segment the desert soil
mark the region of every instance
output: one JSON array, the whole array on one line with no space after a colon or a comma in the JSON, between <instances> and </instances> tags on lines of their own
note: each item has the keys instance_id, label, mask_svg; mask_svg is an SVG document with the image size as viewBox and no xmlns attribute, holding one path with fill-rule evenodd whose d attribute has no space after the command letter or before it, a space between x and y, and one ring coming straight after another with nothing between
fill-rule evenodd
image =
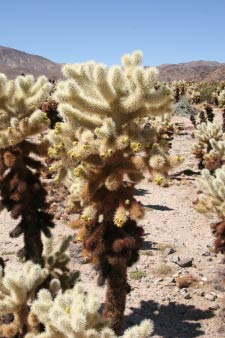
<instances>
[{"instance_id":1,"label":"desert soil","mask_svg":"<svg viewBox=\"0 0 225 338\"><path fill-rule=\"evenodd\" d=\"M148 182L148 176L137 188L137 197L145 207L146 212L145 217L140 223L145 229L145 240L138 263L129 269L129 280L132 290L127 299L126 310L125 327L140 323L144 318L151 318L154 323L154 330L153 337L176 338L192 338L196 337L219 338L225 337L225 327L223 323L224 293L224 278L223 273L225 269L222 255L213 253L213 238L210 228L210 223L215 220L211 217L199 214L193 209L193 202L196 198L197 192L196 180L199 174L196 161L190 150L191 145L194 141L192 137L193 129L188 119L180 116L174 120L183 124L184 130L174 138L172 152L183 155L185 159L184 163L171 173L171 183L169 187L164 188ZM1 232L0 236L1 250L1 256L11 264L16 264L15 253L21 247L22 239L11 239L8 234L17 222L13 221L8 213L3 211L0 215ZM80 244L72 243L70 247L71 261L71 266L81 271L81 280L84 284L86 290L96 288L97 274L90 264L84 264L80 255ZM51 189L51 184L49 180L49 190L53 192L50 199L57 216L56 227L54 231L56 244L63 236L74 233L70 228L65 227L64 196ZM176 281L179 276L184 276L195 281L188 287L180 289ZM100 299L104 300L104 288L97 287ZM180 267L177 263L185 265L185 261L192 266Z\"/></svg>"}]
</instances>

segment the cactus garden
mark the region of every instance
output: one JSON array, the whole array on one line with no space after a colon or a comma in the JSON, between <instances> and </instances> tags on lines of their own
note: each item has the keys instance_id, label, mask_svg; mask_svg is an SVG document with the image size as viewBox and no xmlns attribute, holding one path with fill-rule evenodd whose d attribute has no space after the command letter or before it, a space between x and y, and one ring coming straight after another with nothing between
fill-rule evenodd
<instances>
[{"instance_id":1,"label":"cactus garden","mask_svg":"<svg viewBox=\"0 0 225 338\"><path fill-rule=\"evenodd\" d=\"M48 0L22 1L2 1L0 27L0 310L0 338L225 338L225 66L224 22L225 4L223 0L213 1L134 1Z\"/></svg>"},{"instance_id":2,"label":"cactus garden","mask_svg":"<svg viewBox=\"0 0 225 338\"><path fill-rule=\"evenodd\" d=\"M97 337L101 338L164 337L189 337L188 330L193 331L193 337L207 331L207 324L223 327L224 297L223 256L225 252L225 180L224 85L219 83L213 86L213 101L201 101L203 83L182 81L160 82L157 67L143 67L143 55L139 50L121 57L121 64L109 66L93 61L62 66L63 79L53 83L44 76L35 78L31 75L22 75L10 81L4 74L0 74L0 219L1 229L0 292L0 336L6 338ZM189 106L186 115L181 111ZM220 337L213 331L213 337Z\"/></svg>"}]
</instances>

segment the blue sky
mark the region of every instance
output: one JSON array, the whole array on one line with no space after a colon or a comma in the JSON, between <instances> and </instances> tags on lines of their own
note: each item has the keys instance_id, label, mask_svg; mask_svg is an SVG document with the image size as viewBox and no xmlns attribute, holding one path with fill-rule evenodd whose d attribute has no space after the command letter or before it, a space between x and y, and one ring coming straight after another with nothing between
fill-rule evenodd
<instances>
[{"instance_id":1,"label":"blue sky","mask_svg":"<svg viewBox=\"0 0 225 338\"><path fill-rule=\"evenodd\" d=\"M43 56L57 62L83 62L91 59L108 64L118 63L121 55L140 48L144 53L144 64L149 65L158 65L164 63L176 63L194 60L212 60L225 62L225 0L62 0L2 0L0 7L0 45L15 48L26 52Z\"/></svg>"}]
</instances>

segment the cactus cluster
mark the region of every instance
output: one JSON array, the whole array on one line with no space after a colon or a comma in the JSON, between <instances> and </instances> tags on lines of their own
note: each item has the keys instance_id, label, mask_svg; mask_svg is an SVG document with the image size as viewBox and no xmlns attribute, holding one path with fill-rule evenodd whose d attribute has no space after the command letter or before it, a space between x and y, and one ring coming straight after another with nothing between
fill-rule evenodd
<instances>
[{"instance_id":1,"label":"cactus cluster","mask_svg":"<svg viewBox=\"0 0 225 338\"><path fill-rule=\"evenodd\" d=\"M28 261L20 265L19 269L11 266L2 266L0 270L0 317L2 324L0 324L0 337L24 337L27 332L34 329L38 331L39 325L30 309L30 305L36 298L37 293L39 290L44 288L49 289L52 295L56 295L59 291L63 291L73 287L79 275L78 271L71 271L68 267L69 260L68 252L68 248L71 238L69 237L64 239L58 249L54 250L52 246L52 240L48 239L43 236L43 249L43 267L30 261Z\"/></svg>"},{"instance_id":2,"label":"cactus cluster","mask_svg":"<svg viewBox=\"0 0 225 338\"><path fill-rule=\"evenodd\" d=\"M148 164L147 168L150 175L149 180L154 182L159 185L163 186L167 186L168 184L169 171L183 162L184 158L180 155L176 156L170 154L170 150L172 146L172 142L174 137L174 134L178 133L178 129L175 125L171 120L171 114L164 114L161 116L157 116L153 118L148 118L147 120L146 127L147 125L151 126L151 130L154 131L154 137L151 146L150 145L145 149L146 155L145 155Z\"/></svg>"},{"instance_id":3,"label":"cactus cluster","mask_svg":"<svg viewBox=\"0 0 225 338\"><path fill-rule=\"evenodd\" d=\"M195 127L199 124L203 123L212 122L214 121L214 115L215 117L213 110L212 105L208 104L209 103L204 103L201 108L201 109L196 116L193 114L190 115L190 119L194 127Z\"/></svg>"},{"instance_id":4,"label":"cactus cluster","mask_svg":"<svg viewBox=\"0 0 225 338\"><path fill-rule=\"evenodd\" d=\"M99 284L107 283L106 300L103 315L112 319L114 329L118 332L122 324L126 297L129 288L127 281L127 267L138 260L138 251L142 244L143 229L137 225L137 221L143 217L143 208L136 200L134 196L135 186L143 177L143 173L149 165L146 149L152 145L153 132L145 124L139 123L139 118L161 115L172 111L171 104L172 98L170 90L164 86L157 86L157 72L155 68L145 68L141 65L142 55L139 51L129 55L125 55L122 59L122 66L114 66L110 67L92 62L64 66L63 73L67 80L58 83L54 97L59 104L58 109L63 121L55 125L55 130L49 133L48 138L52 146L49 150L49 154L55 161L50 169L57 172L55 180L64 182L71 194L70 202L73 207L80 215L79 219L73 222L73 226L79 228L78 239L83 241L84 245L83 255L93 262L99 271Z\"/></svg>"},{"instance_id":5,"label":"cactus cluster","mask_svg":"<svg viewBox=\"0 0 225 338\"><path fill-rule=\"evenodd\" d=\"M43 267L30 261L23 263L16 269L9 266L0 268L0 336L6 338L13 338L17 337L22 338L50 338L54 337L63 338L79 337L94 338L106 337L113 338L117 337L110 326L110 321L102 318L99 311L100 307L99 297L93 292L86 293L80 284L74 285L79 273L71 272L67 267L69 259L67 252L69 243L72 238L65 238L60 246L58 250L53 250L51 243L44 241L44 259L45 263ZM153 330L152 322L148 320L144 320L140 325L128 329L121 338L130 338L134 337L145 338L149 337Z\"/></svg>"},{"instance_id":6,"label":"cactus cluster","mask_svg":"<svg viewBox=\"0 0 225 338\"><path fill-rule=\"evenodd\" d=\"M195 135L198 143L194 144L192 148L193 153L199 161L199 168L201 169L205 168L210 170L211 173L224 164L225 158L225 136L222 129L221 125L215 122L213 123L210 122L206 123L202 123L198 125L196 131Z\"/></svg>"},{"instance_id":7,"label":"cactus cluster","mask_svg":"<svg viewBox=\"0 0 225 338\"><path fill-rule=\"evenodd\" d=\"M173 81L170 83L170 87L172 91L174 96L175 102L178 102L185 96L187 88L187 82L183 80L179 80L177 81Z\"/></svg>"},{"instance_id":8,"label":"cactus cluster","mask_svg":"<svg viewBox=\"0 0 225 338\"><path fill-rule=\"evenodd\" d=\"M24 249L20 250L19 255L41 264L41 254L42 250L41 235L42 230L46 235L50 235L49 228L54 226L52 219L54 217L46 212L48 205L46 201L46 192L42 185L40 178L40 171L41 163L37 157L47 153L47 143L40 137L41 133L49 127L49 120L44 112L38 108L41 104L48 96L51 90L52 86L45 76L39 77L36 81L32 75L18 77L12 81L8 80L3 74L0 74L0 195L1 199L0 202L1 208L6 208L14 219L20 218L19 223L10 235L14 237L24 234Z\"/></svg>"}]
</instances>

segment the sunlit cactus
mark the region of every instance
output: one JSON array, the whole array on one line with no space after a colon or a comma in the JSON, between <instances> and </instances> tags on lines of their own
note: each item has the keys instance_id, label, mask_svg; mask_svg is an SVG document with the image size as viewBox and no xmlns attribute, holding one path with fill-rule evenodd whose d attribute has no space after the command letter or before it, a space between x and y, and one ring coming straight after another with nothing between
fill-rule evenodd
<instances>
[{"instance_id":1,"label":"sunlit cactus","mask_svg":"<svg viewBox=\"0 0 225 338\"><path fill-rule=\"evenodd\" d=\"M216 238L215 243L215 248L217 252L225 253L225 167L224 165L220 168L216 169L214 175L210 174L209 170L205 169L202 172L201 177L199 180L199 186L200 192L197 201L195 202L195 206L198 211L202 213L216 214L219 218L219 222L212 224L211 227Z\"/></svg>"},{"instance_id":2,"label":"sunlit cactus","mask_svg":"<svg viewBox=\"0 0 225 338\"><path fill-rule=\"evenodd\" d=\"M183 80L179 80L177 81L172 81L169 85L172 91L174 96L175 102L178 102L185 96L187 88L187 82Z\"/></svg>"},{"instance_id":3,"label":"sunlit cactus","mask_svg":"<svg viewBox=\"0 0 225 338\"><path fill-rule=\"evenodd\" d=\"M206 125L206 123L198 124L195 135L198 142L192 146L192 151L193 153L199 161L199 169L207 168L212 172L223 165L225 160L225 136L222 129L222 126L216 122L212 123L208 122Z\"/></svg>"},{"instance_id":4,"label":"sunlit cactus","mask_svg":"<svg viewBox=\"0 0 225 338\"><path fill-rule=\"evenodd\" d=\"M92 338L106 337L115 338L117 337L111 328L111 324L109 320L102 318L99 310L101 305L98 296L93 292L85 292L81 285L75 285L74 273L69 269L65 272L68 261L67 251L69 242L71 238L66 238L62 243L58 250L54 251L49 243L44 242L44 251L45 263L43 267L30 261L21 264L16 268L9 265L0 269L0 317L1 321L0 328L0 336L6 338L13 338L17 337L24 338L50 338L55 337L62 338L81 337ZM153 330L153 326L152 322L148 320L144 320L140 325L127 329L121 338L131 338L135 337L148 338L151 334ZM71 277L73 274L73 283L71 283ZM62 283L66 278L67 284Z\"/></svg>"},{"instance_id":5,"label":"sunlit cactus","mask_svg":"<svg viewBox=\"0 0 225 338\"><path fill-rule=\"evenodd\" d=\"M41 132L45 131L49 125L49 120L44 112L38 108L41 104L48 96L51 89L51 85L46 77L42 76L35 80L33 76L19 76L13 81L8 80L3 74L0 74L0 195L1 199L0 202L1 208L6 208L14 219L20 218L19 224L11 233L12 238L24 234L24 247L19 254L27 259L32 259L34 262L41 263L42 244L41 241L41 230L47 235L50 235L49 227L53 227L52 216L46 212L48 205L46 201L46 192L40 180L40 172L41 162L36 157L47 153L47 143L40 138Z\"/></svg>"},{"instance_id":6,"label":"sunlit cactus","mask_svg":"<svg viewBox=\"0 0 225 338\"><path fill-rule=\"evenodd\" d=\"M134 196L135 185L142 180L144 171L147 169L146 148L152 144L153 132L138 121L138 118L161 115L172 111L171 104L173 99L170 91L166 86L158 85L156 68L145 68L141 65L142 55L139 51L122 57L122 66L109 67L93 62L64 66L63 73L68 79L58 83L54 98L58 103L58 110L64 122L56 124L55 129L47 136L53 146L49 149L49 154L55 161L50 169L57 172L55 180L64 183L71 193L70 202L76 212L80 213L79 219L73 222L73 226L79 228L78 239L84 241L84 256L93 262L99 271L99 284L107 283L106 300L103 315L112 319L114 331L119 332L122 324L126 297L129 288L127 284L127 267L138 260L138 251L142 244L143 229L136 224L137 220L143 217L144 212L142 206L136 200Z\"/></svg>"},{"instance_id":7,"label":"sunlit cactus","mask_svg":"<svg viewBox=\"0 0 225 338\"><path fill-rule=\"evenodd\" d=\"M110 321L102 319L99 313L100 303L98 295L92 292L86 293L81 285L76 285L73 289L65 291L67 292L58 294L54 299L49 291L44 289L39 292L37 300L34 301L31 308L31 315L44 326L43 332L35 332L35 329L26 335L25 338L50 338L54 337L59 338L74 338L78 337L87 338L116 338L117 336L110 327ZM139 326L135 326L126 330L120 338L132 338L136 337L141 338L148 338L153 331L153 326L152 322L148 320L144 320Z\"/></svg>"},{"instance_id":8,"label":"sunlit cactus","mask_svg":"<svg viewBox=\"0 0 225 338\"><path fill-rule=\"evenodd\" d=\"M42 235L43 245L43 267L30 261L19 265L19 267L15 268L10 264L0 268L0 319L6 318L11 316L13 320L0 324L0 336L6 338L25 337L30 330L34 333L40 333L40 324L34 315L30 311L30 306L35 299L38 291L43 288L47 292L46 287L53 296L55 296L60 292L73 288L79 275L79 271L73 271L68 267L70 259L68 253L68 249L71 237L64 238L58 248L53 249L52 242L52 238L49 239Z\"/></svg>"}]
</instances>

